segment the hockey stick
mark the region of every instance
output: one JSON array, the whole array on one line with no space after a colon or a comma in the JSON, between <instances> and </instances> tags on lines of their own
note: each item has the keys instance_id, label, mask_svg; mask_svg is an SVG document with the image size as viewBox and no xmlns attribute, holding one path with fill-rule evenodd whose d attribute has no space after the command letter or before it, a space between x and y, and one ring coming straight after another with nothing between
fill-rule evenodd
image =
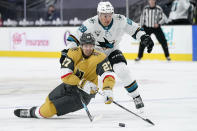
<instances>
[{"instance_id":1,"label":"hockey stick","mask_svg":"<svg viewBox=\"0 0 197 131\"><path fill-rule=\"evenodd\" d=\"M127 111L138 117L152 125L155 125L151 120L147 119L144 118L131 111L125 107L121 105L115 101L112 101L114 104ZM105 95L99 92L98 93L103 96Z\"/></svg>"},{"instance_id":2,"label":"hockey stick","mask_svg":"<svg viewBox=\"0 0 197 131\"><path fill-rule=\"evenodd\" d=\"M140 118L145 121L149 123L150 124L155 125L153 122L146 118L146 119L140 116L135 113L124 107L118 103L114 101L113 102L113 103L125 110Z\"/></svg>"},{"instance_id":3,"label":"hockey stick","mask_svg":"<svg viewBox=\"0 0 197 131\"><path fill-rule=\"evenodd\" d=\"M77 94L78 92L79 97L84 109L85 109L86 113L87 113L88 117L90 120L92 122L94 118L90 113L85 102L85 101L82 96L80 91L79 90L78 88L77 90Z\"/></svg>"}]
</instances>

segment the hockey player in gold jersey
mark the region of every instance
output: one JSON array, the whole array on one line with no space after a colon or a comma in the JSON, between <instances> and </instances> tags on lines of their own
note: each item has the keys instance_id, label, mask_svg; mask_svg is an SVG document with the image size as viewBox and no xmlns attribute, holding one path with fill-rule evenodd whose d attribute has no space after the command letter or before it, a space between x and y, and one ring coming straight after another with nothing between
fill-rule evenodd
<instances>
[{"instance_id":1,"label":"hockey player in gold jersey","mask_svg":"<svg viewBox=\"0 0 197 131\"><path fill-rule=\"evenodd\" d=\"M114 73L110 64L105 54L97 51L94 49L95 45L95 40L92 34L88 33L84 33L80 39L80 45L81 46L69 49L64 58L61 59L61 66L62 74L61 78L63 83L56 87L47 97L45 102L42 106L38 107L33 107L30 109L17 109L13 112L16 116L24 118L49 118L55 115L59 116L62 115L79 110L83 108L83 106L80 99L79 94L80 93L85 101L87 105L90 101L96 94L98 90L98 75L100 76L103 83L102 90L104 95L104 104L110 104L113 100L113 94L112 90L115 83Z\"/></svg>"}]
</instances>

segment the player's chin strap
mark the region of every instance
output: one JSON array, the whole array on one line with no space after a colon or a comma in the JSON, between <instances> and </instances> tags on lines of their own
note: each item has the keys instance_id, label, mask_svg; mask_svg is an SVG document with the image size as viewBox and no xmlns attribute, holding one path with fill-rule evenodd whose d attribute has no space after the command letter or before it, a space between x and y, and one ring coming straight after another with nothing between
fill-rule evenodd
<instances>
[{"instance_id":1,"label":"player's chin strap","mask_svg":"<svg viewBox=\"0 0 197 131\"><path fill-rule=\"evenodd\" d=\"M144 118L133 112L121 105L115 101L114 100L111 102L123 109L129 112L138 117L152 125L155 125L152 121L146 118ZM104 96L104 94L100 92L97 93L101 95Z\"/></svg>"}]
</instances>

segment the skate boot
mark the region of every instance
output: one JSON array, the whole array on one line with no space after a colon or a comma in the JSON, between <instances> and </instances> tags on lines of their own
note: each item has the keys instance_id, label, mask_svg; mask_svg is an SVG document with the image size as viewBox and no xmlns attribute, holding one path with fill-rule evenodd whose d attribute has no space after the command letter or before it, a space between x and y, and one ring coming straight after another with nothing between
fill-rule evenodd
<instances>
[{"instance_id":1,"label":"skate boot","mask_svg":"<svg viewBox=\"0 0 197 131\"><path fill-rule=\"evenodd\" d=\"M171 61L171 58L170 57L166 57L167 61Z\"/></svg>"},{"instance_id":2,"label":"skate boot","mask_svg":"<svg viewBox=\"0 0 197 131\"><path fill-rule=\"evenodd\" d=\"M138 95L138 96L133 98L136 108L136 109L140 109L144 107L144 104L142 100L140 95Z\"/></svg>"},{"instance_id":3,"label":"skate boot","mask_svg":"<svg viewBox=\"0 0 197 131\"><path fill-rule=\"evenodd\" d=\"M29 109L16 109L15 111L14 109L14 113L17 117L26 118L31 118L30 111Z\"/></svg>"},{"instance_id":4,"label":"skate boot","mask_svg":"<svg viewBox=\"0 0 197 131\"><path fill-rule=\"evenodd\" d=\"M138 57L134 60L137 62L141 60L142 59Z\"/></svg>"},{"instance_id":5,"label":"skate boot","mask_svg":"<svg viewBox=\"0 0 197 131\"><path fill-rule=\"evenodd\" d=\"M31 109L18 109L14 110L14 114L18 117L23 118L36 118L35 115L33 115L35 111L36 107L32 107Z\"/></svg>"}]
</instances>

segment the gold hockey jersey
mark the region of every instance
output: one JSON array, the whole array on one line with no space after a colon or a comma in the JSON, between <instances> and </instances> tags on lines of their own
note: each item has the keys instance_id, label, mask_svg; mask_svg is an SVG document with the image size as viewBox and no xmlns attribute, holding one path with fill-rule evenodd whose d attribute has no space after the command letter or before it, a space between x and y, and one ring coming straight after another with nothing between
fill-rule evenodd
<instances>
[{"instance_id":1,"label":"gold hockey jersey","mask_svg":"<svg viewBox=\"0 0 197 131\"><path fill-rule=\"evenodd\" d=\"M79 83L82 79L90 81L97 85L98 88L98 75L102 77L101 78L103 82L103 88L101 89L110 88L112 89L115 83L114 74L113 70L105 54L94 50L91 56L87 58L84 58L82 53L82 49L80 47L77 47L69 49L67 55L61 65L62 74L61 78L64 83L72 85L78 85Z\"/></svg>"}]
</instances>

